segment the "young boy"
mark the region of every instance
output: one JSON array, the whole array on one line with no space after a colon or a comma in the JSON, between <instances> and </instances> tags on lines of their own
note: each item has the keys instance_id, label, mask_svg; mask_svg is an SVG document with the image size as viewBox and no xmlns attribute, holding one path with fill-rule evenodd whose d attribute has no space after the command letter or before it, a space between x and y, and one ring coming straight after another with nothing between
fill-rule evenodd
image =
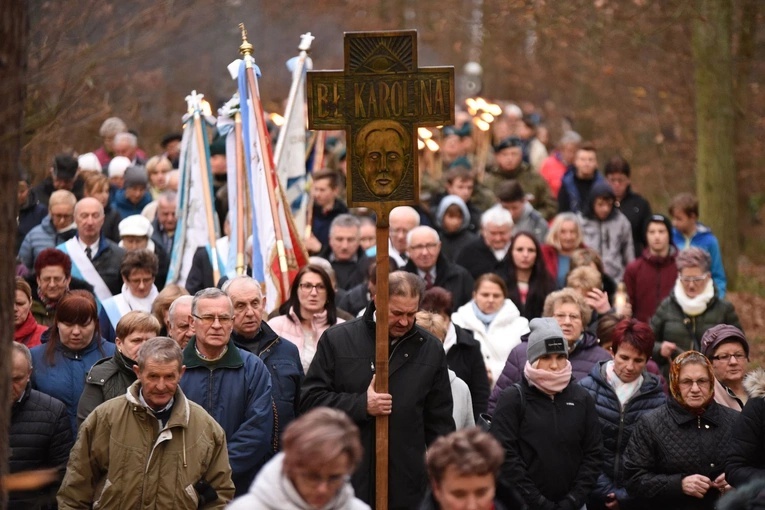
<instances>
[{"instance_id":1,"label":"young boy","mask_svg":"<svg viewBox=\"0 0 765 510\"><path fill-rule=\"evenodd\" d=\"M582 227L584 244L598 252L603 260L605 273L612 277L617 283L622 281L625 268L635 258L631 224L627 218L618 210L614 207L615 197L613 190L607 182L603 180L594 184L590 192L588 207L582 216Z\"/></svg>"},{"instance_id":2,"label":"young boy","mask_svg":"<svg viewBox=\"0 0 765 510\"><path fill-rule=\"evenodd\" d=\"M481 211L494 204L490 199L485 200L484 193L480 185L477 187L475 181L475 176L471 169L461 165L452 167L444 174L445 182L445 193L436 197L435 203L433 209L440 210L440 203L445 196L452 195L458 196L465 204L469 213L468 219L469 223L469 228L472 232L476 232L480 230L480 223ZM475 205L474 200L480 202Z\"/></svg>"},{"instance_id":3,"label":"young boy","mask_svg":"<svg viewBox=\"0 0 765 510\"><path fill-rule=\"evenodd\" d=\"M541 214L532 207L520 183L515 180L508 180L499 184L497 189L496 194L501 206L510 212L514 223L512 233L514 235L519 232L527 232L532 234L540 244L544 244L548 231L548 227L547 223Z\"/></svg>"},{"instance_id":4,"label":"young boy","mask_svg":"<svg viewBox=\"0 0 765 510\"><path fill-rule=\"evenodd\" d=\"M690 193L682 193L677 195L671 200L669 210L673 226L673 241L679 250L693 246L702 248L710 254L711 260L711 273L719 298L724 298L726 292L727 282L718 241L710 229L698 221L699 214L698 201L695 196Z\"/></svg>"},{"instance_id":5,"label":"young boy","mask_svg":"<svg viewBox=\"0 0 765 510\"><path fill-rule=\"evenodd\" d=\"M318 253L329 244L329 232L331 223L338 215L347 213L348 209L343 202L339 199L340 175L333 170L323 169L314 173L311 191L314 202L312 216L312 234L306 243L306 249L312 254Z\"/></svg>"},{"instance_id":6,"label":"young boy","mask_svg":"<svg viewBox=\"0 0 765 510\"><path fill-rule=\"evenodd\" d=\"M478 234L470 230L470 217L468 208L462 198L456 195L448 195L441 200L437 211L436 219L442 242L441 252L448 260L453 262L460 251L478 237Z\"/></svg>"}]
</instances>

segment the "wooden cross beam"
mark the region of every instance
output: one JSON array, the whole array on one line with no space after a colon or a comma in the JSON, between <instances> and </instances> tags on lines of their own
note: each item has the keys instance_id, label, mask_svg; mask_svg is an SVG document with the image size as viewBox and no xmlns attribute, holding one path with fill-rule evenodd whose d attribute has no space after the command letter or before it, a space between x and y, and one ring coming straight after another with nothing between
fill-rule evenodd
<instances>
[{"instance_id":1,"label":"wooden cross beam","mask_svg":"<svg viewBox=\"0 0 765 510\"><path fill-rule=\"evenodd\" d=\"M389 338L388 334L389 214L394 207L419 204L419 185L417 127L454 124L454 67L418 67L416 30L385 32L347 32L344 37L345 64L343 71L312 71L307 73L307 98L310 129L345 130L347 135L347 201L349 207L365 207L375 211L377 218L377 250L376 341L375 392L388 393ZM376 470L375 506L377 510L386 510L388 497L388 416L377 416L376 421Z\"/></svg>"}]
</instances>

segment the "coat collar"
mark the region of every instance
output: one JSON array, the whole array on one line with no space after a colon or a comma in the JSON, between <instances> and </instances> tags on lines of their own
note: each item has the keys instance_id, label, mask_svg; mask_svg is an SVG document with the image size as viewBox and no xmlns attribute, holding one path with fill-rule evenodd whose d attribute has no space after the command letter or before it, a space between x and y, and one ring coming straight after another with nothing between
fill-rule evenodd
<instances>
[{"instance_id":1,"label":"coat collar","mask_svg":"<svg viewBox=\"0 0 765 510\"><path fill-rule=\"evenodd\" d=\"M192 368L204 367L213 370L221 368L239 368L243 366L244 362L240 352L233 339L229 339L227 351L222 358L213 362L208 362L200 358L196 353L196 336L193 336L188 343L183 352L183 363L187 369Z\"/></svg>"},{"instance_id":2,"label":"coat collar","mask_svg":"<svg viewBox=\"0 0 765 510\"><path fill-rule=\"evenodd\" d=\"M178 384L174 398L174 402L170 416L164 429L176 427L188 427L190 411L189 403ZM150 410L141 403L139 395L140 387L140 380L137 380L129 386L126 395L127 401L134 407L134 411L141 411L153 416Z\"/></svg>"}]
</instances>

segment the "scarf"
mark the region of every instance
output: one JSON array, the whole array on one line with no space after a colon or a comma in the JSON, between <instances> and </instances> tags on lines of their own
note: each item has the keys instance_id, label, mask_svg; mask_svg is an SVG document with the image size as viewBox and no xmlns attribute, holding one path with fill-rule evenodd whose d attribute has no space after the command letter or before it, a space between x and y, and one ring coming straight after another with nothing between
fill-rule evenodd
<instances>
[{"instance_id":1,"label":"scarf","mask_svg":"<svg viewBox=\"0 0 765 510\"><path fill-rule=\"evenodd\" d=\"M31 312L30 312L25 320L19 327L15 329L14 334L14 341L21 343L26 345L28 341L30 336L36 331L38 325L34 317Z\"/></svg>"},{"instance_id":2,"label":"scarf","mask_svg":"<svg viewBox=\"0 0 765 510\"><path fill-rule=\"evenodd\" d=\"M131 311L135 311L136 310L151 313L152 305L158 295L158 291L155 285L152 285L151 291L149 293L146 297L142 298L137 297L131 294L127 284L123 284L122 289L122 296Z\"/></svg>"},{"instance_id":3,"label":"scarf","mask_svg":"<svg viewBox=\"0 0 765 510\"><path fill-rule=\"evenodd\" d=\"M54 301L49 299L43 295L41 288L38 287L37 292L38 297L40 301L43 305L45 309L46 313L50 314L54 313L58 301ZM69 291L68 286L64 293Z\"/></svg>"},{"instance_id":4,"label":"scarf","mask_svg":"<svg viewBox=\"0 0 765 510\"><path fill-rule=\"evenodd\" d=\"M541 391L551 397L563 391L571 381L572 375L572 364L567 360L565 367L561 370L554 372L542 369L534 368L527 360L524 369L524 374L530 385L536 387Z\"/></svg>"},{"instance_id":5,"label":"scarf","mask_svg":"<svg viewBox=\"0 0 765 510\"><path fill-rule=\"evenodd\" d=\"M475 300L472 300L471 303L473 311L475 315L484 325L487 331L488 331L489 326L498 315L499 311L495 312L491 314L487 314L481 311L476 304Z\"/></svg>"},{"instance_id":6,"label":"scarf","mask_svg":"<svg viewBox=\"0 0 765 510\"><path fill-rule=\"evenodd\" d=\"M690 350L683 353L678 356L670 363L669 369L669 387L671 396L685 409L695 416L701 416L713 400L715 396L714 383L710 389L710 393L705 402L698 408L694 408L687 405L682 396L679 384L680 374L683 360L691 356L696 356L699 360L704 362L710 381L716 380L711 363L707 358L697 351Z\"/></svg>"},{"instance_id":7,"label":"scarf","mask_svg":"<svg viewBox=\"0 0 765 510\"><path fill-rule=\"evenodd\" d=\"M454 325L450 319L443 345L445 352L449 353L448 352L457 342L457 338L456 329Z\"/></svg>"},{"instance_id":8,"label":"scarf","mask_svg":"<svg viewBox=\"0 0 765 510\"><path fill-rule=\"evenodd\" d=\"M676 300L685 314L692 317L702 314L707 308L709 303L714 296L714 287L713 280L710 278L704 290L694 298L690 298L686 295L679 277L675 282L674 295Z\"/></svg>"},{"instance_id":9,"label":"scarf","mask_svg":"<svg viewBox=\"0 0 765 510\"><path fill-rule=\"evenodd\" d=\"M639 390L644 380L642 373L635 381L629 383L622 381L614 371L614 361L610 360L605 364L606 380L611 385L615 392L622 407L623 408L629 400L635 396L639 391Z\"/></svg>"}]
</instances>

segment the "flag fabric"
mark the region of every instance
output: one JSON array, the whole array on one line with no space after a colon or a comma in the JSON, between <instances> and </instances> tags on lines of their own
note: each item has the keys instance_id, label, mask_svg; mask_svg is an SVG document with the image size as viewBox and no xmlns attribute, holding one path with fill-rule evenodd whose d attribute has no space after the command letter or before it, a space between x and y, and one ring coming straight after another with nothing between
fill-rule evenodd
<instances>
[{"instance_id":1,"label":"flag fabric","mask_svg":"<svg viewBox=\"0 0 765 510\"><path fill-rule=\"evenodd\" d=\"M239 112L239 97L236 93L219 111L217 123L217 128L220 135L226 138L227 188L227 195L229 207L228 217L229 221L229 249L224 261L225 268L220 272L230 279L236 276L237 255L239 251L236 233L248 223L245 218L239 218L238 211L238 203L239 199L237 182L238 184L236 153L236 137L234 115Z\"/></svg>"}]
</instances>

